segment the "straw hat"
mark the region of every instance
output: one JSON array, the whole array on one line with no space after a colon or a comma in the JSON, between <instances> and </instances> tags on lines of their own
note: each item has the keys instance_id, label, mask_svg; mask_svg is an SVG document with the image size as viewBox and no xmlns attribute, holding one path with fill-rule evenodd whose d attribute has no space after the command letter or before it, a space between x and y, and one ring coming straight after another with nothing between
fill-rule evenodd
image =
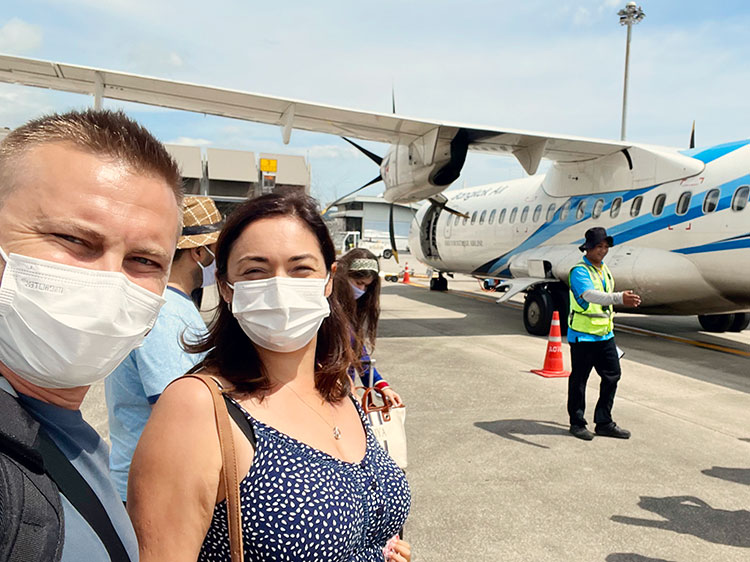
<instances>
[{"instance_id":1,"label":"straw hat","mask_svg":"<svg viewBox=\"0 0 750 562\"><path fill-rule=\"evenodd\" d=\"M185 196L183 204L183 230L177 244L177 249L186 249L209 245L216 242L223 225L223 219L214 202L209 196Z\"/></svg>"}]
</instances>

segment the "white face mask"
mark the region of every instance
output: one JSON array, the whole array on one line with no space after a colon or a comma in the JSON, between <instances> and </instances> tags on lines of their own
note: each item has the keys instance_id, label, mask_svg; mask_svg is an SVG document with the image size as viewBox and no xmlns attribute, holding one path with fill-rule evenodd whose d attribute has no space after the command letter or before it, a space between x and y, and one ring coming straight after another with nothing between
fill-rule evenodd
<instances>
[{"instance_id":1,"label":"white face mask","mask_svg":"<svg viewBox=\"0 0 750 562\"><path fill-rule=\"evenodd\" d=\"M138 347L154 323L165 299L129 281L121 272L106 272L81 268L14 254L7 256L0 248L0 255L6 263L0 284L0 361L16 374L29 382L45 388L70 388L90 385L111 373L133 348Z\"/></svg>"},{"instance_id":2,"label":"white face mask","mask_svg":"<svg viewBox=\"0 0 750 562\"><path fill-rule=\"evenodd\" d=\"M366 290L361 289L357 286L353 284L350 282L354 296L355 299L358 299L362 297L366 292Z\"/></svg>"},{"instance_id":3,"label":"white face mask","mask_svg":"<svg viewBox=\"0 0 750 562\"><path fill-rule=\"evenodd\" d=\"M216 268L216 262L214 253L207 247L204 249L212 256L213 260L209 265L205 266L200 262L196 262L201 269L203 277L201 287L204 288L215 284L216 282L215 274Z\"/></svg>"},{"instance_id":4,"label":"white face mask","mask_svg":"<svg viewBox=\"0 0 750 562\"><path fill-rule=\"evenodd\" d=\"M245 333L252 342L265 349L281 352L291 352L299 350L312 340L323 321L330 313L329 303L325 295L325 287L328 281L328 275L325 279L274 277L260 280L242 281L229 286L234 289L231 310Z\"/></svg>"}]
</instances>

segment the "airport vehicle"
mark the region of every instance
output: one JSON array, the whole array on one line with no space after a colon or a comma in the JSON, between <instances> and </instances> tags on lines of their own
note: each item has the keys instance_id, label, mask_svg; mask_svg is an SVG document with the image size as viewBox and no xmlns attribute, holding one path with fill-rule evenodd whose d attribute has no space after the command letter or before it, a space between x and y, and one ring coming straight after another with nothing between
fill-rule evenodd
<instances>
[{"instance_id":1,"label":"airport vehicle","mask_svg":"<svg viewBox=\"0 0 750 562\"><path fill-rule=\"evenodd\" d=\"M426 201L415 217L410 236L411 252L439 274L430 285L435 290L447 289L446 272L470 273L510 296L524 290L526 296L524 323L530 333L546 335L553 309L567 311L567 274L580 257L579 247L586 229L596 224L606 227L617 243L606 259L619 287L635 289L644 299L639 312L658 314L697 314L705 330L743 330L750 322L750 215L747 209L750 189L750 140L705 148L684 150L631 142L593 139L408 118L139 76L99 69L0 55L0 80L93 95L97 105L105 97L278 125L285 144L295 128L388 143L390 148L384 158L354 144L379 166L379 174L360 189L382 180L388 202ZM460 175L468 150L513 155L530 176L522 179L443 193ZM542 158L553 161L547 174L536 174Z\"/></svg>"}]
</instances>

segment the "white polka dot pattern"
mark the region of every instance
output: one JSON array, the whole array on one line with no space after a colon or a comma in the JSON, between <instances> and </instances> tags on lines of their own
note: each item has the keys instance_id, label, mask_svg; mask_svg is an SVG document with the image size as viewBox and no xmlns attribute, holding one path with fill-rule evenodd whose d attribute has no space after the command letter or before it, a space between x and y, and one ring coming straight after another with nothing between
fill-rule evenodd
<instances>
[{"instance_id":1,"label":"white polka dot pattern","mask_svg":"<svg viewBox=\"0 0 750 562\"><path fill-rule=\"evenodd\" d=\"M320 561L383 562L383 548L388 540L402 528L410 508L410 491L405 476L377 442L361 409L355 401L366 430L367 442L365 457L360 463L347 463L311 447L256 420L243 409L255 432L257 443L254 461L247 475L240 484L245 562L289 561L294 562ZM230 562L226 504L222 502L215 507L210 527L204 540L198 561Z\"/></svg>"}]
</instances>

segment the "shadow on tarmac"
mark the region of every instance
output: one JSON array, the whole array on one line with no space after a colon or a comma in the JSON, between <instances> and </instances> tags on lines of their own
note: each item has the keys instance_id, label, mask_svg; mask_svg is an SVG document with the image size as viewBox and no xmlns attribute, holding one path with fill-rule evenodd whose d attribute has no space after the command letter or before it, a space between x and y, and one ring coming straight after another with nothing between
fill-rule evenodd
<instances>
[{"instance_id":1,"label":"shadow on tarmac","mask_svg":"<svg viewBox=\"0 0 750 562\"><path fill-rule=\"evenodd\" d=\"M568 435L568 426L563 425L555 422L543 420L509 419L507 420L501 420L481 422L475 422L474 425L479 428L488 431L506 439L540 448L544 448L549 449L549 447L519 437L519 435Z\"/></svg>"},{"instance_id":2,"label":"shadow on tarmac","mask_svg":"<svg viewBox=\"0 0 750 562\"><path fill-rule=\"evenodd\" d=\"M694 496L675 496L662 498L641 496L638 506L662 518L657 520L613 515L611 521L632 525L662 529L682 534L688 534L712 543L746 548L750 547L750 511L744 510L731 511L713 508L706 502Z\"/></svg>"},{"instance_id":3,"label":"shadow on tarmac","mask_svg":"<svg viewBox=\"0 0 750 562\"><path fill-rule=\"evenodd\" d=\"M410 318L406 319L380 318L378 328L378 337L420 337L453 336L512 335L525 333L520 311L498 306L493 303L448 293L434 292L399 284L383 285L382 294L399 296L420 303L465 315L460 318ZM500 320L494 315L487 313L488 307L496 307L497 316L507 317Z\"/></svg>"},{"instance_id":4,"label":"shadow on tarmac","mask_svg":"<svg viewBox=\"0 0 750 562\"><path fill-rule=\"evenodd\" d=\"M700 471L704 474L713 477L733 482L750 486L750 468L732 468L715 466L710 469L707 469Z\"/></svg>"},{"instance_id":5,"label":"shadow on tarmac","mask_svg":"<svg viewBox=\"0 0 750 562\"><path fill-rule=\"evenodd\" d=\"M640 555L633 553L615 553L608 555L604 562L672 562L668 560L653 558Z\"/></svg>"}]
</instances>

